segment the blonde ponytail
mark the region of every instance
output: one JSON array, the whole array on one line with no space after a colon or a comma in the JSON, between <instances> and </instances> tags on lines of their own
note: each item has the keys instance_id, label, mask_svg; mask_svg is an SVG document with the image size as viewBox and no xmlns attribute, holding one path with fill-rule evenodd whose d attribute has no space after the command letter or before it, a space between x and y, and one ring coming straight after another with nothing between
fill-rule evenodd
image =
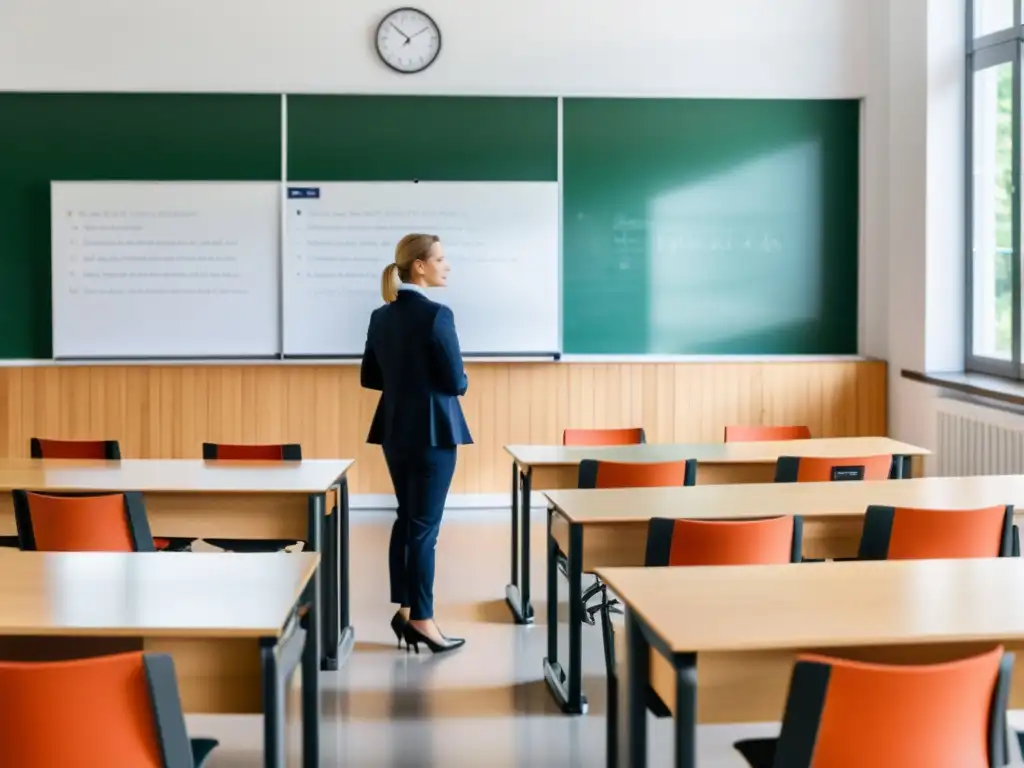
<instances>
[{"instance_id":1,"label":"blonde ponytail","mask_svg":"<svg viewBox=\"0 0 1024 768\"><path fill-rule=\"evenodd\" d=\"M395 263L390 263L383 269L381 280L381 291L383 300L387 303L392 303L397 299L398 289L398 265Z\"/></svg>"},{"instance_id":2,"label":"blonde ponytail","mask_svg":"<svg viewBox=\"0 0 1024 768\"><path fill-rule=\"evenodd\" d=\"M396 246L394 262L384 268L381 279L381 292L385 303L392 303L397 299L399 282L410 282L413 265L418 260L426 260L429 256L430 248L440 240L436 235L412 233L403 237Z\"/></svg>"}]
</instances>

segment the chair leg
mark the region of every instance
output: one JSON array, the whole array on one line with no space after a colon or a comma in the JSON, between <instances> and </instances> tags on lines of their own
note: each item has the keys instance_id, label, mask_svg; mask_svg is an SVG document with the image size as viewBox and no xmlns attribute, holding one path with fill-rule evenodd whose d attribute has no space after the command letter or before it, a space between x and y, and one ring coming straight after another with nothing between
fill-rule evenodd
<instances>
[{"instance_id":1,"label":"chair leg","mask_svg":"<svg viewBox=\"0 0 1024 768\"><path fill-rule=\"evenodd\" d=\"M615 655L614 640L614 630L611 620L606 587L599 607L601 618L601 625L606 669L607 685L607 698L606 707L608 715L606 723L606 767L611 768L619 768L619 759L618 734L617 727L619 714L618 709L618 682Z\"/></svg>"},{"instance_id":2,"label":"chair leg","mask_svg":"<svg viewBox=\"0 0 1024 768\"><path fill-rule=\"evenodd\" d=\"M583 609L583 622L589 625L594 625L596 622L595 615L600 611L604 601L603 596L594 607L586 604L594 597L602 594L603 586L601 582L595 576L595 583L582 592L581 601Z\"/></svg>"},{"instance_id":3,"label":"chair leg","mask_svg":"<svg viewBox=\"0 0 1024 768\"><path fill-rule=\"evenodd\" d=\"M599 607L601 618L601 626L604 649L605 662L608 675L614 674L615 666L614 631L611 619L611 607L607 597L607 587L602 584L602 601Z\"/></svg>"},{"instance_id":4,"label":"chair leg","mask_svg":"<svg viewBox=\"0 0 1024 768\"><path fill-rule=\"evenodd\" d=\"M600 581L595 579L595 583L582 592L581 599L585 606L595 595L601 592L602 586Z\"/></svg>"}]
</instances>

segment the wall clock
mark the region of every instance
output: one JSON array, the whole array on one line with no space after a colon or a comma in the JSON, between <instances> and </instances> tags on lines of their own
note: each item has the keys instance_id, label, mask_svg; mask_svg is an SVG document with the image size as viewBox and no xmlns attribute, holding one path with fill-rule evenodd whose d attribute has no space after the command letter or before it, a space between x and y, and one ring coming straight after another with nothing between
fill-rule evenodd
<instances>
[{"instance_id":1,"label":"wall clock","mask_svg":"<svg viewBox=\"0 0 1024 768\"><path fill-rule=\"evenodd\" d=\"M376 33L376 49L382 61L391 69L402 74L414 74L427 69L438 57L441 47L441 33L436 23L427 13L415 8L404 7L391 11L381 20Z\"/></svg>"}]
</instances>

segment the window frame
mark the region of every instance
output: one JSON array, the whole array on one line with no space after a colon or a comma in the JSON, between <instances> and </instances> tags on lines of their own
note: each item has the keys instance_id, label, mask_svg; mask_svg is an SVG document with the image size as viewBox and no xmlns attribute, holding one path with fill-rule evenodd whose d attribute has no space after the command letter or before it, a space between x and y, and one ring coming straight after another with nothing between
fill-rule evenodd
<instances>
[{"instance_id":1,"label":"window frame","mask_svg":"<svg viewBox=\"0 0 1024 768\"><path fill-rule=\"evenodd\" d=\"M965 370L1015 379L1024 379L1024 366L1022 362L1022 272L1021 259L1022 229L1021 162L1024 133L1022 122L1022 57L1024 53L1024 29L1022 15L1023 0L1013 0L1013 27L995 31L974 39L974 9L978 0L966 0L965 153L965 334L964 338ZM1011 134L1013 138L1011 157L1011 357L1006 360L974 354L974 157L974 83L977 73L1007 63L1012 64L1011 111Z\"/></svg>"}]
</instances>

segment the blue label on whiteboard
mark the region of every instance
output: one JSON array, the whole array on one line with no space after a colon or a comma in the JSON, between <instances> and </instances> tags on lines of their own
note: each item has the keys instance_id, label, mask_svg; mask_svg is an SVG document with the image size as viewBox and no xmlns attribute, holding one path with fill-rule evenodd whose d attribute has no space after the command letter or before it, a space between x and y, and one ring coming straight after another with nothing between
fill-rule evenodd
<instances>
[{"instance_id":1,"label":"blue label on whiteboard","mask_svg":"<svg viewBox=\"0 0 1024 768\"><path fill-rule=\"evenodd\" d=\"M288 199L318 199L320 196L320 188L314 187L288 187Z\"/></svg>"}]
</instances>

